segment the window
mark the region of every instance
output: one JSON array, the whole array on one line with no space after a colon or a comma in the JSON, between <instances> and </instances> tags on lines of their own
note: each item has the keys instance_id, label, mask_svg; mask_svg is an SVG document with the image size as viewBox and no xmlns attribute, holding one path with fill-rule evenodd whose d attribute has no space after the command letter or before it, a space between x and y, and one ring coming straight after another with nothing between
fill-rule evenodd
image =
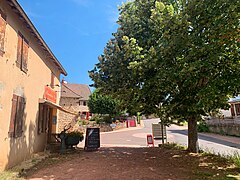
<instances>
[{"instance_id":1,"label":"window","mask_svg":"<svg viewBox=\"0 0 240 180\"><path fill-rule=\"evenodd\" d=\"M4 53L4 47L5 39L6 23L6 15L3 13L1 9L0 10L0 55L1 57Z\"/></svg>"},{"instance_id":2,"label":"window","mask_svg":"<svg viewBox=\"0 0 240 180\"><path fill-rule=\"evenodd\" d=\"M39 104L39 109L38 124L38 134L45 133L46 133L48 128L48 123L47 125L49 118L49 114L50 110L49 106L43 104Z\"/></svg>"},{"instance_id":3,"label":"window","mask_svg":"<svg viewBox=\"0 0 240 180\"><path fill-rule=\"evenodd\" d=\"M231 114L234 118L235 114L234 105L232 103L231 105Z\"/></svg>"},{"instance_id":4,"label":"window","mask_svg":"<svg viewBox=\"0 0 240 180\"><path fill-rule=\"evenodd\" d=\"M16 137L21 137L23 132L23 124L25 116L24 112L25 108L25 98L18 96L14 94L12 100L12 109L10 122L9 131L9 137L13 137L18 138Z\"/></svg>"},{"instance_id":5,"label":"window","mask_svg":"<svg viewBox=\"0 0 240 180\"><path fill-rule=\"evenodd\" d=\"M17 59L16 63L17 67L19 67L23 72L27 73L28 69L27 70L28 58L28 51L29 47L28 42L21 33L18 33L18 44L17 55Z\"/></svg>"},{"instance_id":6,"label":"window","mask_svg":"<svg viewBox=\"0 0 240 180\"><path fill-rule=\"evenodd\" d=\"M86 106L87 104L87 102L85 101L83 101L83 106Z\"/></svg>"},{"instance_id":7,"label":"window","mask_svg":"<svg viewBox=\"0 0 240 180\"><path fill-rule=\"evenodd\" d=\"M236 104L235 106L236 110L236 115L239 116L240 114L240 104Z\"/></svg>"}]
</instances>

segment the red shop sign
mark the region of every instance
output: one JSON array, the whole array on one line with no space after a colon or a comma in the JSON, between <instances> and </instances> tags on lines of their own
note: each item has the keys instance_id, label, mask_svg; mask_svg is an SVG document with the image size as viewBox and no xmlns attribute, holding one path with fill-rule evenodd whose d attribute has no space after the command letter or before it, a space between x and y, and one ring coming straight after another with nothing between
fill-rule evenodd
<instances>
[{"instance_id":1,"label":"red shop sign","mask_svg":"<svg viewBox=\"0 0 240 180\"><path fill-rule=\"evenodd\" d=\"M57 93L49 87L47 86L45 86L44 98L43 96L43 98L50 101L54 103L56 103L57 95Z\"/></svg>"}]
</instances>

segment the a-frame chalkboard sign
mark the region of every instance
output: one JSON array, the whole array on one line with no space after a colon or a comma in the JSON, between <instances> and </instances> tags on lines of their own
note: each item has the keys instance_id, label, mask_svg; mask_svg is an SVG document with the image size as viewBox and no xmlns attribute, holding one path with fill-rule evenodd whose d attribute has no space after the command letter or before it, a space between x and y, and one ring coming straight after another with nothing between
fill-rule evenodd
<instances>
[{"instance_id":1,"label":"a-frame chalkboard sign","mask_svg":"<svg viewBox=\"0 0 240 180\"><path fill-rule=\"evenodd\" d=\"M85 145L84 150L97 150L100 146L100 128L87 128L86 131Z\"/></svg>"}]
</instances>

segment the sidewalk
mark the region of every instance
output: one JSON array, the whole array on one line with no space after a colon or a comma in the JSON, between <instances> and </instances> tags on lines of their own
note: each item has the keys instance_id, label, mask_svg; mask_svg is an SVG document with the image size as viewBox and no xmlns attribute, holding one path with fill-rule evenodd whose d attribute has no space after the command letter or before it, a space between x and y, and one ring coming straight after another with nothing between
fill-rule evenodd
<instances>
[{"instance_id":1,"label":"sidewalk","mask_svg":"<svg viewBox=\"0 0 240 180\"><path fill-rule=\"evenodd\" d=\"M206 133L198 133L198 135L201 135L217 139L226 141L232 143L236 144L240 144L240 137L230 136L217 134L215 133L210 133L204 132ZM189 127L185 126L171 125L174 126L178 127L179 130L188 130L188 128Z\"/></svg>"},{"instance_id":2,"label":"sidewalk","mask_svg":"<svg viewBox=\"0 0 240 180\"><path fill-rule=\"evenodd\" d=\"M240 137L228 136L218 134L212 133L199 133L199 135L201 135L217 139L226 141L231 143L240 145Z\"/></svg>"}]
</instances>

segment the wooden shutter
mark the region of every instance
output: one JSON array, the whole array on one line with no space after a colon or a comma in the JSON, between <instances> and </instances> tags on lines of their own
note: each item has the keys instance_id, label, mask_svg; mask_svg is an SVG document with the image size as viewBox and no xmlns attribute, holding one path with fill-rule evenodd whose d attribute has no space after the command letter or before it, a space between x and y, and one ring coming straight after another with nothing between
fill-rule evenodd
<instances>
[{"instance_id":1,"label":"wooden shutter","mask_svg":"<svg viewBox=\"0 0 240 180\"><path fill-rule=\"evenodd\" d=\"M22 58L23 40L22 36L19 32L18 37L18 43L17 54L17 58L16 63L17 67L21 68L19 67L21 67Z\"/></svg>"},{"instance_id":2,"label":"wooden shutter","mask_svg":"<svg viewBox=\"0 0 240 180\"><path fill-rule=\"evenodd\" d=\"M25 99L22 97L18 96L17 111L15 126L15 137L20 137L22 136L23 128L23 123L25 115L24 116L25 106Z\"/></svg>"},{"instance_id":3,"label":"wooden shutter","mask_svg":"<svg viewBox=\"0 0 240 180\"><path fill-rule=\"evenodd\" d=\"M23 70L26 74L27 72L28 68L27 70L28 58L28 51L29 47L27 39L26 41L24 37L23 39L22 48L22 59L21 66L22 72Z\"/></svg>"},{"instance_id":4,"label":"wooden shutter","mask_svg":"<svg viewBox=\"0 0 240 180\"><path fill-rule=\"evenodd\" d=\"M43 104L39 104L39 109L38 124L38 134L42 133L43 131L43 116L44 108Z\"/></svg>"},{"instance_id":5,"label":"wooden shutter","mask_svg":"<svg viewBox=\"0 0 240 180\"><path fill-rule=\"evenodd\" d=\"M5 33L6 29L6 16L2 11L0 8L0 55L3 55L4 51Z\"/></svg>"},{"instance_id":6,"label":"wooden shutter","mask_svg":"<svg viewBox=\"0 0 240 180\"><path fill-rule=\"evenodd\" d=\"M4 48L5 36L6 26L6 22L1 16L0 18L0 51L4 52Z\"/></svg>"},{"instance_id":7,"label":"wooden shutter","mask_svg":"<svg viewBox=\"0 0 240 180\"><path fill-rule=\"evenodd\" d=\"M15 126L15 122L17 113L17 106L18 102L17 102L18 100L17 95L13 95L12 101L12 105L11 116L9 128L9 137L14 137Z\"/></svg>"},{"instance_id":8,"label":"wooden shutter","mask_svg":"<svg viewBox=\"0 0 240 180\"><path fill-rule=\"evenodd\" d=\"M43 133L46 133L48 128L49 113L49 107L46 105L44 105L44 110L43 115L44 113L43 120Z\"/></svg>"}]
</instances>

